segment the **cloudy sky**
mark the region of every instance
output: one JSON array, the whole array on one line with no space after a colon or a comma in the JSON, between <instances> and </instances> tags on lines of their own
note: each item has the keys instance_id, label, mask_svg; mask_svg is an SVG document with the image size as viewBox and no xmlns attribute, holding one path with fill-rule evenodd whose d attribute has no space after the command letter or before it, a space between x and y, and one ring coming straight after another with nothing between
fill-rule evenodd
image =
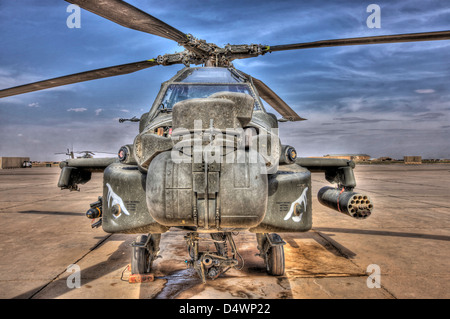
<instances>
[{"instance_id":1,"label":"cloudy sky","mask_svg":"<svg viewBox=\"0 0 450 319\"><path fill-rule=\"evenodd\" d=\"M367 153L373 157L388 156L401 159L404 155L421 155L426 158L450 158L450 41L389 44L313 49L271 53L257 58L234 62L237 68L263 81L282 97L299 115L309 120L301 122L279 124L283 143L295 146L300 156L319 156L332 153ZM352 37L450 30L450 8L445 1L317 1L247 0L241 1L128 0L131 4L153 15L180 30L218 45L259 43L273 45ZM131 143L138 131L138 124L127 122L120 124L117 118L139 116L150 108L162 82L173 76L183 66L176 65L168 67L156 67L128 75L92 81L0 99L0 156L30 156L32 160L62 160L66 155L54 155L67 149L115 152L121 145ZM0 0L0 89L93 69L143 60L183 50L172 41L126 28L86 11L81 10L81 28L68 28L66 24L68 2L52 0ZM365 10L373 2L381 7L381 28L368 28L366 21L370 14Z\"/></svg>"}]
</instances>

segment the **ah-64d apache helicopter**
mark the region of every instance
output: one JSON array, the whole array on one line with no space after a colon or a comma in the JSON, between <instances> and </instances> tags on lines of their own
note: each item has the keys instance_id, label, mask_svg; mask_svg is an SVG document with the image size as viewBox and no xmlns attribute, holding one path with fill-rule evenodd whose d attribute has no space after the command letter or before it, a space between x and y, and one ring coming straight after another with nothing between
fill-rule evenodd
<instances>
[{"instance_id":1,"label":"ah-64d apache helicopter","mask_svg":"<svg viewBox=\"0 0 450 319\"><path fill-rule=\"evenodd\" d=\"M67 152L63 153L54 153L57 154L64 154L68 156L69 156L70 159L74 159L75 157L74 153L75 154L85 154L81 156L77 156L77 158L93 158L95 154L98 153L109 154L113 154L115 153L105 152L101 152L95 151L96 153L95 153L92 151L75 151L67 149Z\"/></svg>"},{"instance_id":2,"label":"ah-64d apache helicopter","mask_svg":"<svg viewBox=\"0 0 450 319\"><path fill-rule=\"evenodd\" d=\"M130 121L139 121L139 133L132 144L121 146L117 158L92 158L68 159L60 164L62 169L58 184L60 188L73 190L90 180L92 172L103 171L103 193L87 212L89 218L100 218L93 226L101 226L108 233L147 233L138 237L134 243L131 264L132 272L136 274L148 273L159 253L161 234L176 226L187 231L185 238L190 258L186 263L197 271L204 282L209 278L214 279L229 269L240 265L242 261L232 236L233 231L248 231L256 233L257 247L270 275L281 275L285 272L283 240L276 232L305 232L312 228L311 172L325 172L325 179L337 187L323 187L317 194L320 203L345 215L362 219L368 217L373 209L373 204L367 195L355 192L354 163L349 160L298 158L294 148L281 142L277 133L278 121L303 121L283 100L261 81L234 68L232 60L251 58L273 52L324 47L419 41L450 40L450 31L353 38L281 45L228 45L221 47L184 33L125 2L117 0L70 0L70 2L123 26L173 40L186 49L180 53L162 55L152 59L79 73L7 89L0 90L0 98L79 82L125 74L160 65L185 64L184 68L169 80L163 83L150 111ZM213 241L216 252L200 251L200 239ZM283 117L279 120L265 111L261 99L266 101ZM212 239L201 238L200 233L209 233Z\"/></svg>"}]
</instances>

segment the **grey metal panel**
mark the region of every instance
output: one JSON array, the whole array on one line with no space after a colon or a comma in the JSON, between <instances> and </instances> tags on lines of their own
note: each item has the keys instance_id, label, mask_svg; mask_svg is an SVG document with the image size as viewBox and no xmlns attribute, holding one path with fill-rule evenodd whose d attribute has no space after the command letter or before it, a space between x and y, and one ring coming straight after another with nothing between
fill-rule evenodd
<instances>
[{"instance_id":1,"label":"grey metal panel","mask_svg":"<svg viewBox=\"0 0 450 319\"><path fill-rule=\"evenodd\" d=\"M280 166L279 172L269 176L268 185L268 193L267 212L262 222L255 227L250 229L251 232L259 233L280 232L304 232L310 230L312 226L312 208L311 185L311 175L309 171L294 164Z\"/></svg>"},{"instance_id":2,"label":"grey metal panel","mask_svg":"<svg viewBox=\"0 0 450 319\"><path fill-rule=\"evenodd\" d=\"M151 232L156 233L162 233L168 230L168 228L157 223L148 212L146 201L146 175L139 171L137 166L116 163L107 167L104 172L102 213L103 219L102 226L104 231L111 233L147 233ZM114 203L120 203L122 210L128 213L122 212L118 217L113 215L111 209Z\"/></svg>"}]
</instances>

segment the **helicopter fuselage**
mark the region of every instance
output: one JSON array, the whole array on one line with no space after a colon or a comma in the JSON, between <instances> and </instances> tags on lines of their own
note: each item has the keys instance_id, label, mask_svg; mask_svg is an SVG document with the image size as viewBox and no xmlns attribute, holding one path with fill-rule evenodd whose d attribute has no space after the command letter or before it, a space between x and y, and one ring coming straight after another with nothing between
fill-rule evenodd
<instances>
[{"instance_id":1,"label":"helicopter fuselage","mask_svg":"<svg viewBox=\"0 0 450 319\"><path fill-rule=\"evenodd\" d=\"M278 122L275 115L266 112L251 78L233 68L217 67L185 67L169 80L163 83L150 111L140 116L139 133L132 144L122 146L117 158L70 159L61 163L62 170L58 186L62 188L78 189L78 185L89 181L92 172L103 171L103 195L95 205L96 209L101 207L102 226L105 231L111 233L164 233L172 227L209 233L245 230L257 233L288 232L304 232L312 228L311 172L323 172L330 183L337 183L337 188L325 188L318 193L320 203L341 213L357 218L365 218L370 215L373 205L367 196L351 192L356 185L353 173L354 163L346 160L297 158L297 153L293 147L281 143L278 133Z\"/></svg>"},{"instance_id":2,"label":"helicopter fuselage","mask_svg":"<svg viewBox=\"0 0 450 319\"><path fill-rule=\"evenodd\" d=\"M264 233L278 231L308 231L311 227L311 175L308 170L295 164L295 157L289 159L281 154L282 148L278 135L278 124L275 116L266 112L252 83L234 69L209 67L205 68L185 68L170 80L164 83L150 111L141 117L140 131L133 144L124 146L127 156L120 161L107 167L104 172L103 209L103 229L108 232L162 233L172 227L180 227L201 232L220 232L236 230L247 230Z\"/></svg>"}]
</instances>

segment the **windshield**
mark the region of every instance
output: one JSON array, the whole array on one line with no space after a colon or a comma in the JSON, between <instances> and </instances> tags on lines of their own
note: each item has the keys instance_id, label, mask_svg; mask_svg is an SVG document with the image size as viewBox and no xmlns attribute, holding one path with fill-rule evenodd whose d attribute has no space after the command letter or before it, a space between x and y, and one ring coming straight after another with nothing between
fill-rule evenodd
<instances>
[{"instance_id":1,"label":"windshield","mask_svg":"<svg viewBox=\"0 0 450 319\"><path fill-rule=\"evenodd\" d=\"M212 94L225 91L232 92L244 93L249 95L255 98L254 94L247 85L243 84L213 85L203 85L181 84L170 84L164 96L162 103L159 107L159 110L171 111L174 104L181 101L188 99L197 98L204 98L208 97ZM255 99L254 109L259 110L260 108L258 104Z\"/></svg>"}]
</instances>

